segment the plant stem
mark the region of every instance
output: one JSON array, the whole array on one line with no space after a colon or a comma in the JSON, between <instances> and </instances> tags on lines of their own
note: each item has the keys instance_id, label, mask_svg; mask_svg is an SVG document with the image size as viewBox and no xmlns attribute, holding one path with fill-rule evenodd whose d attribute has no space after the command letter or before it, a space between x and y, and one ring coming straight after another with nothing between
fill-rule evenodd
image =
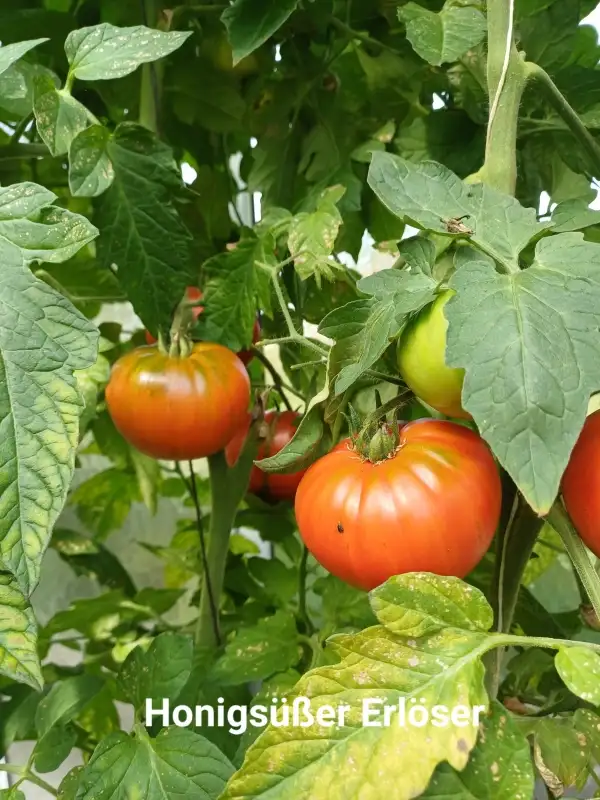
<instances>
[{"instance_id":1,"label":"plant stem","mask_svg":"<svg viewBox=\"0 0 600 800\"><path fill-rule=\"evenodd\" d=\"M299 344L317 353L324 358L327 358L327 352L321 347L314 342L296 333L296 334L288 336L265 340L257 342L256 346L260 347L272 344Z\"/></svg>"},{"instance_id":2,"label":"plant stem","mask_svg":"<svg viewBox=\"0 0 600 800\"><path fill-rule=\"evenodd\" d=\"M369 369L365 373L366 376L376 379L382 382L387 382L391 384L406 388L405 382L401 379L376 370Z\"/></svg>"},{"instance_id":3,"label":"plant stem","mask_svg":"<svg viewBox=\"0 0 600 800\"><path fill-rule=\"evenodd\" d=\"M158 134L159 104L159 97L160 93L158 76L155 63L151 62L143 65L141 81L139 109L139 124L153 132ZM140 0L143 22L146 27L154 27L156 23L158 12L156 0Z\"/></svg>"},{"instance_id":4,"label":"plant stem","mask_svg":"<svg viewBox=\"0 0 600 800\"><path fill-rule=\"evenodd\" d=\"M4 772L18 776L22 781L32 783L55 797L59 796L57 790L47 782L30 772L26 767L23 767L0 763L0 772Z\"/></svg>"},{"instance_id":5,"label":"plant stem","mask_svg":"<svg viewBox=\"0 0 600 800\"><path fill-rule=\"evenodd\" d=\"M284 390L284 385L277 371L271 362L264 353L253 345L250 350L256 358L260 361L270 374L273 380L273 384L279 393L284 404L289 411L293 410L292 406ZM294 389L286 386L289 389L293 392L296 393Z\"/></svg>"},{"instance_id":6,"label":"plant stem","mask_svg":"<svg viewBox=\"0 0 600 800\"><path fill-rule=\"evenodd\" d=\"M232 468L228 468L224 452L220 451L208 458L212 505L206 562L210 578L210 584L217 612L217 619L223 585L231 532L239 506L248 486L250 475L258 444L258 424L251 425L241 453L236 463ZM211 600L207 587L203 585L201 594L200 607L196 628L195 641L197 648L220 646L221 641L219 622L215 628L212 623Z\"/></svg>"},{"instance_id":7,"label":"plant stem","mask_svg":"<svg viewBox=\"0 0 600 800\"><path fill-rule=\"evenodd\" d=\"M581 580L596 615L600 620L600 578L581 539L575 530L569 518L560 501L556 501L547 518L548 522L560 535L570 558Z\"/></svg>"},{"instance_id":8,"label":"plant stem","mask_svg":"<svg viewBox=\"0 0 600 800\"><path fill-rule=\"evenodd\" d=\"M16 126L15 125L14 131L9 141L11 145L19 143L21 137L24 133L29 124L33 121L34 117L33 113L30 114L22 118Z\"/></svg>"},{"instance_id":9,"label":"plant stem","mask_svg":"<svg viewBox=\"0 0 600 800\"><path fill-rule=\"evenodd\" d=\"M526 77L538 82L552 106L566 124L572 133L588 156L593 167L594 174L600 174L600 148L575 111L568 102L546 71L535 63L527 62L525 66Z\"/></svg>"},{"instance_id":10,"label":"plant stem","mask_svg":"<svg viewBox=\"0 0 600 800\"><path fill-rule=\"evenodd\" d=\"M329 21L330 25L335 28L349 40L359 40L381 51L385 50L399 55L399 51L364 33L357 31L344 22L333 16L330 16Z\"/></svg>"},{"instance_id":11,"label":"plant stem","mask_svg":"<svg viewBox=\"0 0 600 800\"><path fill-rule=\"evenodd\" d=\"M520 102L526 82L526 73L523 61L516 50L513 38L514 10L514 0L488 0L487 7L488 31L488 55L487 78L491 110L487 134L485 160L480 176L485 183L501 191L511 195L515 192L517 172L516 155L517 130Z\"/></svg>"},{"instance_id":12,"label":"plant stem","mask_svg":"<svg viewBox=\"0 0 600 800\"><path fill-rule=\"evenodd\" d=\"M31 143L17 143L0 147L0 161L18 159L25 159L38 157L51 156L45 144Z\"/></svg>"},{"instance_id":13,"label":"plant stem","mask_svg":"<svg viewBox=\"0 0 600 800\"><path fill-rule=\"evenodd\" d=\"M309 553L308 548L304 546L299 567L298 592L299 616L305 626L307 635L310 636L314 630L314 627L307 611L306 598L306 588L307 564Z\"/></svg>"}]
</instances>

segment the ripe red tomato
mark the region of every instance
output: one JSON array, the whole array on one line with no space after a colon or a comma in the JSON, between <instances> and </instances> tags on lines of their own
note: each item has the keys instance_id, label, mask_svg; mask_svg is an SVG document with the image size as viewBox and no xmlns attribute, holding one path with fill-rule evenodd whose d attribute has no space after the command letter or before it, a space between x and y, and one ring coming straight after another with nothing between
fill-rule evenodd
<instances>
[{"instance_id":1,"label":"ripe red tomato","mask_svg":"<svg viewBox=\"0 0 600 800\"><path fill-rule=\"evenodd\" d=\"M271 473L264 472L256 466L252 467L248 491L267 500L293 500L298 486L306 470L289 474ZM270 410L266 412L265 419L266 435L258 450L257 460L275 455L291 440L296 431L301 415L296 412L290 411L279 412ZM236 434L225 450L227 460L230 466L236 462L239 456L251 422L251 418L249 414L244 425Z\"/></svg>"},{"instance_id":2,"label":"ripe red tomato","mask_svg":"<svg viewBox=\"0 0 600 800\"><path fill-rule=\"evenodd\" d=\"M600 558L600 411L596 411L587 418L572 453L562 480L562 492L565 506L581 538L594 554Z\"/></svg>"},{"instance_id":3,"label":"ripe red tomato","mask_svg":"<svg viewBox=\"0 0 600 800\"><path fill-rule=\"evenodd\" d=\"M202 291L196 287L188 287L186 291L186 297L189 301L194 302L201 300L202 296ZM252 360L254 354L249 350L242 350L237 354L241 361L246 365ZM261 334L261 327L258 318L254 322L252 342L254 344L259 341ZM154 344L158 341L150 332L146 330L145 335L146 342L150 345ZM195 306L192 310L194 320L197 320L204 309L202 306Z\"/></svg>"},{"instance_id":4,"label":"ripe red tomato","mask_svg":"<svg viewBox=\"0 0 600 800\"><path fill-rule=\"evenodd\" d=\"M333 574L352 585L367 590L374 588L393 575L421 571L463 577L480 561L492 541L500 517L501 483L494 460L485 442L473 431L450 421L418 420L407 424L401 429L399 446L392 457L374 464L359 457L348 439L310 467L297 490L295 506L297 522L303 540L316 559Z\"/></svg>"},{"instance_id":5,"label":"ripe red tomato","mask_svg":"<svg viewBox=\"0 0 600 800\"><path fill-rule=\"evenodd\" d=\"M469 414L461 406L461 396L465 370L448 367L445 361L446 340L448 324L444 314L444 307L454 293L449 290L440 295L435 301L421 311L409 324L401 336L398 348L398 365L400 373L408 386L416 396L435 409L448 416L458 418L470 418Z\"/></svg>"},{"instance_id":6,"label":"ripe red tomato","mask_svg":"<svg viewBox=\"0 0 600 800\"><path fill-rule=\"evenodd\" d=\"M224 448L245 420L250 398L250 383L246 369L234 353L221 345L203 342L195 344L189 357L173 358L161 353L156 345L137 348L119 359L114 365L106 392L106 399L109 411L117 428L126 440L142 452L157 459L176 460L201 458L215 453Z\"/></svg>"}]
</instances>

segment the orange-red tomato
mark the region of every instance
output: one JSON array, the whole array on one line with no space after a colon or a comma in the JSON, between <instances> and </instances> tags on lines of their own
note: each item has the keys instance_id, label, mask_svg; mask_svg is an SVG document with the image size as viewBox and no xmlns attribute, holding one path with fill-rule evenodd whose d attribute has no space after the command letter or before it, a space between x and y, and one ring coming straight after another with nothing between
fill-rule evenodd
<instances>
[{"instance_id":1,"label":"orange-red tomato","mask_svg":"<svg viewBox=\"0 0 600 800\"><path fill-rule=\"evenodd\" d=\"M298 486L306 470L289 474L271 473L264 472L256 466L252 467L248 492L271 500L293 500ZM271 410L266 412L265 417L266 435L258 450L257 460L275 455L292 439L296 431L301 415L296 412L290 411L279 412ZM251 416L248 415L244 425L236 434L225 450L228 463L233 466L239 456L251 422Z\"/></svg>"},{"instance_id":2,"label":"orange-red tomato","mask_svg":"<svg viewBox=\"0 0 600 800\"><path fill-rule=\"evenodd\" d=\"M202 299L202 291L196 287L188 287L186 291L186 298L191 302L196 302ZM255 344L259 341L261 334L261 328L259 320L256 318L253 329L252 343ZM246 365L253 359L253 353L249 350L242 350L237 354L241 361ZM196 306L192 308L193 319L196 321L204 310L204 306ZM154 344L158 341L150 332L146 330L145 337L147 344Z\"/></svg>"},{"instance_id":3,"label":"orange-red tomato","mask_svg":"<svg viewBox=\"0 0 600 800\"><path fill-rule=\"evenodd\" d=\"M352 448L350 440L345 441L310 467L300 484L296 495L295 510L301 536L314 557L334 575L359 588L370 590L394 575L419 571L463 577L481 560L492 540L500 517L501 483L494 460L485 442L473 431L450 421L419 420L407 424L401 429L399 446L393 456L375 464L361 458Z\"/></svg>"},{"instance_id":4,"label":"orange-red tomato","mask_svg":"<svg viewBox=\"0 0 600 800\"><path fill-rule=\"evenodd\" d=\"M195 459L211 455L224 448L245 420L250 398L250 385L248 373L239 359L233 352L218 344L202 342L195 344L189 357L170 357L162 353L156 345L139 347L115 362L106 391L106 401L114 423L125 439L142 452L155 458L170 460Z\"/></svg>"},{"instance_id":5,"label":"orange-red tomato","mask_svg":"<svg viewBox=\"0 0 600 800\"><path fill-rule=\"evenodd\" d=\"M596 411L587 418L572 453L562 480L562 492L565 506L581 538L594 554L600 558L600 411Z\"/></svg>"}]
</instances>

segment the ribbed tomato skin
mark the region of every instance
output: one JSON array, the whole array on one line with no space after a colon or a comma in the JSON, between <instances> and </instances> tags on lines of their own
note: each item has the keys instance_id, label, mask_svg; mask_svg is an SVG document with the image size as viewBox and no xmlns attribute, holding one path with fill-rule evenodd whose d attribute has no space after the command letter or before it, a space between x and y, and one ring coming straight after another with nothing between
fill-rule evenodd
<instances>
[{"instance_id":1,"label":"ribbed tomato skin","mask_svg":"<svg viewBox=\"0 0 600 800\"><path fill-rule=\"evenodd\" d=\"M500 515L501 485L497 468L488 447L478 435L465 427L448 421L419 420L405 425L401 431L400 445L393 457L375 464L361 459L347 440L311 466L302 480L296 494L295 510L300 533L307 547L317 560L334 575L356 587L370 591L393 575L421 571L463 577L481 560L493 539Z\"/></svg>"},{"instance_id":2,"label":"ribbed tomato skin","mask_svg":"<svg viewBox=\"0 0 600 800\"><path fill-rule=\"evenodd\" d=\"M269 500L282 501L293 500L298 486L306 470L302 470L291 474L267 473L256 466L252 467L248 491ZM296 431L301 415L293 411L278 412L274 410L270 410L265 413L265 423L269 430L266 441L260 445L257 454L257 460L275 455L292 439ZM243 427L238 430L226 449L226 457L229 464L234 464L239 456L251 422L251 418L249 414Z\"/></svg>"},{"instance_id":3,"label":"ribbed tomato skin","mask_svg":"<svg viewBox=\"0 0 600 800\"><path fill-rule=\"evenodd\" d=\"M596 411L587 418L572 453L562 480L562 492L565 506L581 538L594 554L600 558L600 411Z\"/></svg>"},{"instance_id":4,"label":"ribbed tomato skin","mask_svg":"<svg viewBox=\"0 0 600 800\"><path fill-rule=\"evenodd\" d=\"M114 423L125 439L142 452L157 459L174 460L195 459L211 455L224 448L236 431L244 422L250 400L250 382L246 369L234 353L221 345L203 342L194 345L191 355L186 358L172 358L160 352L157 346L144 346L131 351L115 363L106 392L106 401Z\"/></svg>"}]
</instances>

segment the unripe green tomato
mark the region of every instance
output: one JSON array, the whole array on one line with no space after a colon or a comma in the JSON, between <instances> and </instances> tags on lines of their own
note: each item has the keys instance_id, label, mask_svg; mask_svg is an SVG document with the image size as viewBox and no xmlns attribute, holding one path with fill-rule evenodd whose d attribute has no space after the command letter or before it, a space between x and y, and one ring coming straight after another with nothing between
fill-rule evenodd
<instances>
[{"instance_id":1,"label":"unripe green tomato","mask_svg":"<svg viewBox=\"0 0 600 800\"><path fill-rule=\"evenodd\" d=\"M398 348L398 366L402 377L417 397L436 410L450 417L470 419L470 415L461 406L461 395L465 370L448 367L445 362L446 338L448 323L444 315L444 306L455 292L447 289L434 302L421 311L415 319L411 321L401 336Z\"/></svg>"}]
</instances>

